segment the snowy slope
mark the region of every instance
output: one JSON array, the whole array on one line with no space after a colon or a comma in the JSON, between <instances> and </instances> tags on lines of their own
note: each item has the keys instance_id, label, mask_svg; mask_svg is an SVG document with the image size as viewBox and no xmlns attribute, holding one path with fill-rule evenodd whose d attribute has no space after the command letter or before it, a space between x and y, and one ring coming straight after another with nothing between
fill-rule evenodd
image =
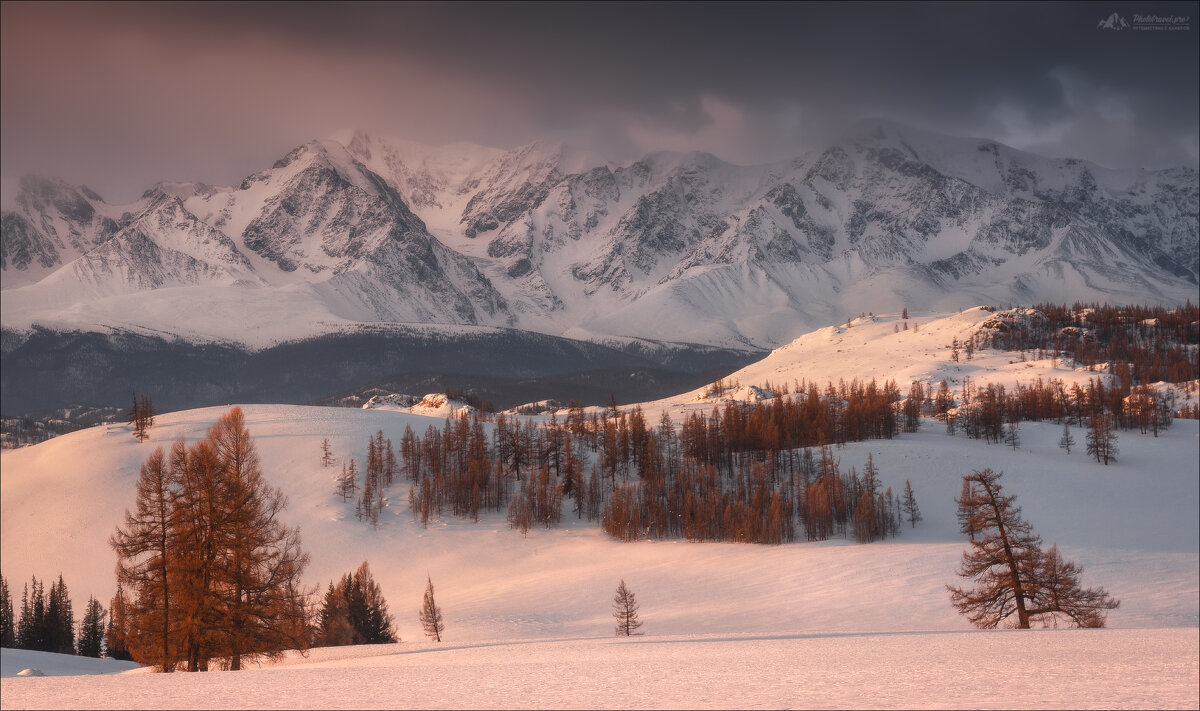
<instances>
[{"instance_id":1,"label":"snowy slope","mask_svg":"<svg viewBox=\"0 0 1200 711\"><path fill-rule=\"evenodd\" d=\"M438 420L388 412L251 405L246 412L269 478L291 497L286 519L299 526L313 559L307 578L323 584L368 559L396 616L402 645L315 651L309 661L233 675L126 676L57 682L4 679L4 708L96 706L190 707L469 706L785 706L1194 707L1200 598L1197 541L1197 427L1194 421L1177 421L1164 439L1121 434L1122 462L1109 468L1056 449L1057 426L1027 424L1021 452L929 431L837 450L843 466L858 465L870 451L889 486L911 479L927 520L894 540L864 546L843 540L770 546L668 542L617 543L590 526L531 531L525 539L493 515L475 524L449 518L420 529L395 495L377 531L363 525L332 491L332 471L318 466L320 438L329 435L337 453L363 457L367 435L378 428L395 439L404 423L418 427ZM83 431L2 456L4 573L15 584L32 571L44 578L62 571L74 597L112 594L112 559L103 540L131 500L137 466L153 443L202 435L219 409L162 415L148 445L137 445L124 427ZM1085 584L1104 586L1123 603L1109 618L1111 631L974 633L950 607L944 587L953 577L964 544L956 531L953 499L962 470L986 465L1000 468L1036 530L1085 567ZM637 593L647 636L626 642L611 639L610 597L619 578ZM432 577L447 621L446 643L424 643L415 615L427 572ZM977 684L963 682L988 659L1021 657L1020 674L1007 666ZM646 675L636 687L611 685L617 672ZM360 674L379 681L368 698L356 696ZM1028 664L1045 671L1054 682L1027 675Z\"/></svg>"},{"instance_id":2,"label":"snowy slope","mask_svg":"<svg viewBox=\"0 0 1200 711\"><path fill-rule=\"evenodd\" d=\"M333 491L335 469L319 466L321 439L329 438L336 457L364 460L368 437L379 429L396 443L408 425L418 432L443 420L406 411L252 405L244 407L268 479L290 497L284 520L299 527L312 560L306 578L319 586L368 560L396 618L402 645L322 650L268 669L228 675L128 675L84 680L4 679L4 707L133 704L147 707L532 706L730 707L761 706L1195 707L1200 599L1200 428L1196 421L1176 420L1160 438L1121 431L1119 463L1102 467L1077 450L1068 456L1058 449L1059 424L1023 423L1021 450L946 435L935 421L894 439L850 444L835 451L843 468L859 467L872 455L885 485L897 490L911 480L925 520L895 539L864 545L841 539L770 546L673 541L615 542L591 525L565 517L562 528L516 533L496 514L475 523L447 516L422 529L407 510L405 486L394 486L377 530L363 524ZM114 559L105 541L132 500L137 469L154 446L202 437L223 407L160 415L147 444L138 444L125 425L98 427L0 455L0 556L10 585L63 574L75 600L112 596ZM1104 587L1122 602L1105 631L976 632L954 611L946 597L965 544L957 530L954 501L963 473L986 466L999 469L1037 533L1084 567L1083 584ZM1047 363L1023 363L986 351L967 363L946 364L948 341L972 332L991 313L970 310L936 317L914 315L909 330L893 333L894 317L867 318L809 334L736 375L743 400L763 396L751 384L862 377L933 378L970 374L978 382L1066 374ZM646 637L613 641L609 601L622 578L638 596ZM446 617L446 643L425 643L415 616L428 573ZM643 408L712 408L692 392ZM983 677L975 673L983 663L1014 657L1023 661ZM613 683L623 673L639 684ZM369 698L347 689L372 688Z\"/></svg>"},{"instance_id":3,"label":"snowy slope","mask_svg":"<svg viewBox=\"0 0 1200 711\"><path fill-rule=\"evenodd\" d=\"M25 670L36 670L47 676L62 676L114 674L140 668L138 663L104 658L92 658L20 649L3 648L0 652L0 677L15 677Z\"/></svg>"},{"instance_id":4,"label":"snowy slope","mask_svg":"<svg viewBox=\"0 0 1200 711\"><path fill-rule=\"evenodd\" d=\"M642 597L655 634L963 630L969 627L948 605L943 586L951 581L963 546L956 528L953 503L963 472L987 466L1006 471L1006 489L1016 494L1037 531L1087 568L1086 581L1107 587L1124 604L1109 617L1112 627L1196 626L1198 622L1197 429L1195 421L1177 421L1163 438L1120 433L1120 463L1103 468L1079 452L1066 456L1055 446L1060 426L1025 423L1021 451L945 435L934 422L915 435L845 446L837 452L843 467L862 466L871 452L886 484L897 490L910 478L927 521L895 540L865 546L842 540L774 546L656 542L626 544L609 540L597 527L569 521L562 530L531 530L526 539L509 530L501 515L488 516L478 525L448 517L423 530L407 511L406 488L396 485L377 531L354 519L353 506L333 494L334 469L319 467L320 441L329 436L336 457L364 460L367 438L378 429L397 443L407 424L419 433L442 419L397 412L276 406L245 407L269 479L291 498L285 520L299 526L313 559L307 579L322 584L369 559L394 609L402 638L419 637L415 617L403 611L420 600L425 570L436 580L454 641L600 635L608 625L604 598L622 576ZM210 408L160 416L148 444L138 445L124 425L94 428L2 455L3 561L10 582L63 573L75 598L112 597L114 560L105 540L132 499L137 470L153 446L202 436L222 410ZM1137 521L1135 526L1112 526L1114 520ZM729 609L731 598L745 602Z\"/></svg>"},{"instance_id":5,"label":"snowy slope","mask_svg":"<svg viewBox=\"0 0 1200 711\"><path fill-rule=\"evenodd\" d=\"M1020 318L1024 310L1002 311L980 306L949 313L919 314L913 311L906 323L899 313L873 314L812 331L771 352L767 357L731 374L724 382L741 388L715 396L707 387L644 405L653 414L665 409L674 417L696 408L706 409L727 399L743 400L754 396L746 388L784 388L794 392L798 384L815 384L821 392L830 383L877 380L881 384L894 380L904 396L915 380L935 390L943 379L957 398L966 379L981 387L993 382L1010 388L1020 382L1030 386L1037 380L1061 379L1068 387L1075 383L1085 386L1092 378L1107 378L1104 366L1091 370L1048 357L1038 360L1035 352L1022 353L988 349L977 350L969 360L964 350L966 342L977 333L989 333L988 324L1006 318ZM951 361L952 346L956 340L960 345L959 362Z\"/></svg>"}]
</instances>

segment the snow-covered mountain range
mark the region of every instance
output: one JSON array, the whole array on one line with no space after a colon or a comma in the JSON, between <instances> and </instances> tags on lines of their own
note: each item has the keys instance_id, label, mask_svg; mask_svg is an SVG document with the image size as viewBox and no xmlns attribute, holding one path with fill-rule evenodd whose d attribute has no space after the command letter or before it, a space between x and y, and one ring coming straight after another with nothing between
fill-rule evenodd
<instances>
[{"instance_id":1,"label":"snow-covered mountain range","mask_svg":"<svg viewBox=\"0 0 1200 711\"><path fill-rule=\"evenodd\" d=\"M735 166L704 153L655 153L623 166L604 163L566 145L539 142L506 151L459 143L437 148L349 132L306 144L234 187L161 182L132 204L112 206L86 188L34 177L22 181L14 210L2 214L3 327L17 333L36 325L59 330L123 329L259 347L377 322L503 326L577 338L633 337L728 346L776 347L810 328L869 311L954 309L977 303L1051 301L1178 302L1195 297L1199 272L1196 170L1111 171L1084 161L1043 158L989 141L935 135L874 121L858 126L827 148L769 165Z\"/></svg>"}]
</instances>

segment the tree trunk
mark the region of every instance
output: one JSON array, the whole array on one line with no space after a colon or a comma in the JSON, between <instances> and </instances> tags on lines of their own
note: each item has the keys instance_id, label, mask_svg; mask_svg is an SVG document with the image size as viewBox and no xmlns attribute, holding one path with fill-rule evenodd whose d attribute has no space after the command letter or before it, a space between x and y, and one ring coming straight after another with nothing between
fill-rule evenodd
<instances>
[{"instance_id":1,"label":"tree trunk","mask_svg":"<svg viewBox=\"0 0 1200 711\"><path fill-rule=\"evenodd\" d=\"M1003 546L1004 563L1008 568L1013 581L1013 591L1019 629L1030 629L1029 614L1026 609L1024 589L1021 583L1020 572L1008 538L1008 532L1004 517L1001 513L994 491L990 485L984 483L990 505L993 509L997 523L998 534Z\"/></svg>"}]
</instances>

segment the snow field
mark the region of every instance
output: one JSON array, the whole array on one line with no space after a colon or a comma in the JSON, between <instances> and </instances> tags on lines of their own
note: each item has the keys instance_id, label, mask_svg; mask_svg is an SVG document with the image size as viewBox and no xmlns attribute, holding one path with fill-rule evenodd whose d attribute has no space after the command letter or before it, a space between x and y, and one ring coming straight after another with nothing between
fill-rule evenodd
<instances>
[{"instance_id":1,"label":"snow field","mask_svg":"<svg viewBox=\"0 0 1200 711\"><path fill-rule=\"evenodd\" d=\"M426 643L315 650L306 661L295 657L275 667L227 673L161 675L139 671L103 676L3 678L3 708L112 708L116 709L271 708L917 708L1195 708L1200 701L1196 686L1198 649L1194 630L1044 630L1018 631L820 635L658 636L435 645Z\"/></svg>"}]
</instances>

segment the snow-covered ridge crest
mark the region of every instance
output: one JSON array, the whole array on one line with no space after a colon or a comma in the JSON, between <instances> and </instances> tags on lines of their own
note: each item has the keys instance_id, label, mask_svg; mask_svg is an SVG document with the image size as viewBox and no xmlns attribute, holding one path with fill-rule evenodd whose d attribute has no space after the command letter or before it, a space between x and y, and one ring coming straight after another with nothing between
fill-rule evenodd
<instances>
[{"instance_id":1,"label":"snow-covered ridge crest","mask_svg":"<svg viewBox=\"0 0 1200 711\"><path fill-rule=\"evenodd\" d=\"M375 395L362 405L362 409L369 410L379 410L403 412L429 416L457 416L476 411L475 407L464 401L450 397L443 393L430 393L420 397L412 395L394 393L385 395Z\"/></svg>"}]
</instances>

